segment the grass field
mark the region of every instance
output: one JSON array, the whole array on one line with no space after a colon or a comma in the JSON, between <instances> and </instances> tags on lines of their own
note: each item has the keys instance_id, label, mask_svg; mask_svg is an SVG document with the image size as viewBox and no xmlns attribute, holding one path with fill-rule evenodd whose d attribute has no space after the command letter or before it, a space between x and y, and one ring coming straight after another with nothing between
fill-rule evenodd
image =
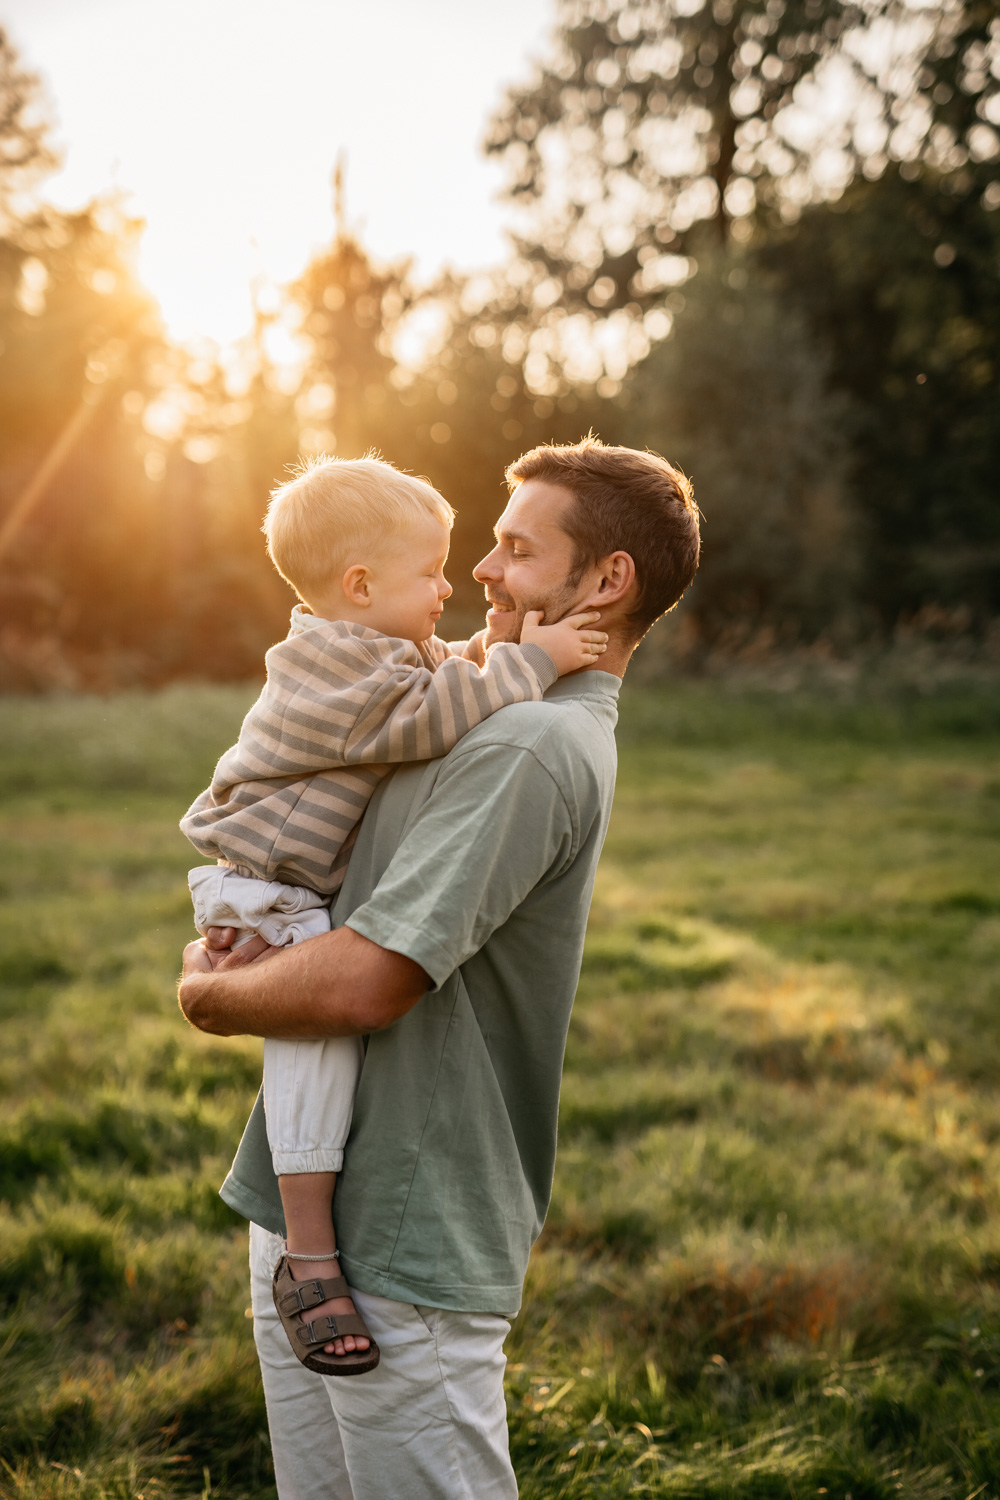
<instances>
[{"instance_id":1,"label":"grass field","mask_svg":"<svg viewBox=\"0 0 1000 1500\"><path fill-rule=\"evenodd\" d=\"M568 1055L555 1198L509 1347L511 1436L524 1500L619 1496L962 1500L1000 1496L1000 1018L1000 708L987 692L904 698L749 694L691 685L625 695L619 796L601 871ZM184 875L190 859L175 820L237 728L248 693L202 689L102 700L7 701L0 711L0 884L0 1300L0 1493L29 1500L257 1496L274 1492L246 1301L244 1228L215 1196L259 1079L260 1043L210 1040L188 1031L174 1007L174 972L190 923Z\"/></svg>"}]
</instances>

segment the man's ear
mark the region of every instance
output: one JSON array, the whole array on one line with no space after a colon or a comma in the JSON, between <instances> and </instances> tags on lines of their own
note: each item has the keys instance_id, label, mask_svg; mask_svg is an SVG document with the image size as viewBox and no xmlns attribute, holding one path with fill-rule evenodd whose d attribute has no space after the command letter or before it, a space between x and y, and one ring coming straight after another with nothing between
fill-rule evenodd
<instances>
[{"instance_id":1,"label":"man's ear","mask_svg":"<svg viewBox=\"0 0 1000 1500\"><path fill-rule=\"evenodd\" d=\"M633 589L636 581L636 571L633 558L627 552L618 551L601 560L596 566L596 577L587 601L587 606L599 609L618 603Z\"/></svg>"},{"instance_id":2,"label":"man's ear","mask_svg":"<svg viewBox=\"0 0 1000 1500\"><path fill-rule=\"evenodd\" d=\"M372 601L371 596L372 575L370 568L356 563L346 570L342 580L342 589L345 597L351 604L362 608L369 607Z\"/></svg>"}]
</instances>

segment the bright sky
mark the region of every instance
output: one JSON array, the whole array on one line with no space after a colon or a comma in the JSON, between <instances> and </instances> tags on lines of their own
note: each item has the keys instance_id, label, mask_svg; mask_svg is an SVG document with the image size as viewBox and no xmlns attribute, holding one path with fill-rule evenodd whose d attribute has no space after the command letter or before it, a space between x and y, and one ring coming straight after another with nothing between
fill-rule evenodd
<instances>
[{"instance_id":1,"label":"bright sky","mask_svg":"<svg viewBox=\"0 0 1000 1500\"><path fill-rule=\"evenodd\" d=\"M0 0L0 18L27 65L44 76L65 164L45 194L62 208L76 207L114 185L132 194L127 206L147 221L141 270L176 338L207 335L225 343L242 335L250 321L249 282L261 273L276 282L291 280L332 236L331 172L339 151L347 152L347 218L377 258L414 257L422 278L449 264L465 270L494 263L503 255L503 208L495 200L501 177L478 149L485 123L506 82L524 77L528 56L541 52L554 15L554 0L241 0Z\"/></svg>"}]
</instances>

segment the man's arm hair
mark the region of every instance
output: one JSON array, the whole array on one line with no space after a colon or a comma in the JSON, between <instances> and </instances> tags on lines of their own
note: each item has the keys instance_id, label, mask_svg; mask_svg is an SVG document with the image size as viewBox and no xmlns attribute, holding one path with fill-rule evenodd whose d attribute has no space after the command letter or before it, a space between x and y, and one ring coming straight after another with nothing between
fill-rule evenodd
<instances>
[{"instance_id":1,"label":"man's arm hair","mask_svg":"<svg viewBox=\"0 0 1000 1500\"><path fill-rule=\"evenodd\" d=\"M427 974L415 961L387 949L345 927L271 954L265 961L206 972L203 946L194 942L185 951L184 971L179 988L179 1005L192 1026L215 1035L253 1035L279 1038L328 1037L365 1034L384 1029L410 1010L430 986Z\"/></svg>"}]
</instances>

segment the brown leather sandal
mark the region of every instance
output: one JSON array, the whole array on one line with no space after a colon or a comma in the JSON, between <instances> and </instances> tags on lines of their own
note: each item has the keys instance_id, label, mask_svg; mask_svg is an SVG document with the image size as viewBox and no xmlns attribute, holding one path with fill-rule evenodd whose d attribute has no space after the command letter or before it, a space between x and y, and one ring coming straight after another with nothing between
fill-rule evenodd
<instances>
[{"instance_id":1,"label":"brown leather sandal","mask_svg":"<svg viewBox=\"0 0 1000 1500\"><path fill-rule=\"evenodd\" d=\"M294 1353L303 1364L312 1371L328 1376L350 1376L364 1374L374 1369L380 1362L379 1348L360 1314L328 1315L311 1322L303 1322L298 1315L335 1297L353 1297L345 1276L300 1281L293 1279L287 1257L282 1255L274 1271L273 1282L274 1302ZM368 1350L355 1350L339 1355L324 1352L323 1345L348 1335L370 1339Z\"/></svg>"}]
</instances>

